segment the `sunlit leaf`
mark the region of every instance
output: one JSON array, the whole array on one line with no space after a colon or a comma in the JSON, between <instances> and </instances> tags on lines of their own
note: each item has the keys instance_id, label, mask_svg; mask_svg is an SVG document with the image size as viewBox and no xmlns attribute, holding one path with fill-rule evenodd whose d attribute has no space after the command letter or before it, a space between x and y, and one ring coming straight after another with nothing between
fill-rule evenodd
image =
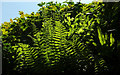
<instances>
[{"instance_id":1,"label":"sunlit leaf","mask_svg":"<svg viewBox=\"0 0 120 75\"><path fill-rule=\"evenodd\" d=\"M10 22L13 23L13 21L14 20L10 19Z\"/></svg>"}]
</instances>

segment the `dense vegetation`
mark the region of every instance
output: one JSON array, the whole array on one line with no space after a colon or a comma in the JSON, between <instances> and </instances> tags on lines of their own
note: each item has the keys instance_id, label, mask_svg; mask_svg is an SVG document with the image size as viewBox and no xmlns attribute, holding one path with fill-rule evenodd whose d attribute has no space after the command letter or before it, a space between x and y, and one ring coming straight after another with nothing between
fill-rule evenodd
<instances>
[{"instance_id":1,"label":"dense vegetation","mask_svg":"<svg viewBox=\"0 0 120 75\"><path fill-rule=\"evenodd\" d=\"M1 26L0 27L0 41L2 41L2 37Z\"/></svg>"},{"instance_id":2,"label":"dense vegetation","mask_svg":"<svg viewBox=\"0 0 120 75\"><path fill-rule=\"evenodd\" d=\"M56 3L52 2L44 3L46 2L42 2L37 5L41 7L40 8L37 13L32 12L31 14L24 14L24 12L20 11L18 12L21 16L14 19L10 19L10 22L4 22L4 24L2 24L2 43L3 41L2 48L3 46L2 50L3 58L2 56L3 66L3 75L19 75L17 74L25 75L29 75L52 74L66 74L70 73L79 74L84 75L82 74L101 75L115 74L117 75L120 70L120 52L119 48L120 44L120 39L118 39L120 35L119 32L120 25L119 21L120 17L117 16L120 15L120 3L104 3L94 2L87 4L83 4L79 2L75 4L73 3L75 2L64 2L63 4L55 2Z\"/></svg>"}]
</instances>

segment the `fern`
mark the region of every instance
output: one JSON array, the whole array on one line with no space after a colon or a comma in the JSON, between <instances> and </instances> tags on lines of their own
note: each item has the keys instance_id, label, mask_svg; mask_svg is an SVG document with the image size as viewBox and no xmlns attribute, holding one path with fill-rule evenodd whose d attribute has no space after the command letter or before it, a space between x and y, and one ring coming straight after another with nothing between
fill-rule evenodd
<instances>
[{"instance_id":1,"label":"fern","mask_svg":"<svg viewBox=\"0 0 120 75\"><path fill-rule=\"evenodd\" d=\"M57 65L57 64L59 61L61 57L65 56L66 40L67 42L66 38L66 34L65 36L66 32L65 28L62 24L62 23L59 22L61 21L55 21L55 19L51 18L52 19L48 19L45 17L44 19L47 21L43 22L43 27L45 27L41 29L41 31L34 35L35 39L34 37L35 42L34 46L37 46L34 48L38 48L38 51L39 55L37 55L41 57L37 58L41 61L39 62L42 62L49 67L56 65ZM42 59L44 60L41 60Z\"/></svg>"},{"instance_id":2,"label":"fern","mask_svg":"<svg viewBox=\"0 0 120 75\"><path fill-rule=\"evenodd\" d=\"M22 72L25 72L21 70L23 70L23 67L25 71L27 68L29 68L28 69L33 67L31 66L35 63L34 59L36 59L33 57L36 57L32 55L34 55L33 52L34 54L33 50L28 44L18 43L18 45L12 46L16 53L16 56L14 55L11 57L16 60L13 62L16 63L16 67L14 67L14 71L15 70ZM31 67L28 67L29 65Z\"/></svg>"}]
</instances>

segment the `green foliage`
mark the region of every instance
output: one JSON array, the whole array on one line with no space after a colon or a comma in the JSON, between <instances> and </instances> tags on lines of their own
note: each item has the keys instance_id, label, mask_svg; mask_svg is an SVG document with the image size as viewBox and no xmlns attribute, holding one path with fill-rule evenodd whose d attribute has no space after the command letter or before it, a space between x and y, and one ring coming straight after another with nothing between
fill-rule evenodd
<instances>
[{"instance_id":1,"label":"green foliage","mask_svg":"<svg viewBox=\"0 0 120 75\"><path fill-rule=\"evenodd\" d=\"M0 41L2 41L2 30L0 25Z\"/></svg>"},{"instance_id":2,"label":"green foliage","mask_svg":"<svg viewBox=\"0 0 120 75\"><path fill-rule=\"evenodd\" d=\"M114 17L120 13L118 13L120 7L117 7L118 3L112 3L114 4L109 3L105 3L93 2L89 4L83 4L79 2L75 4L73 3L75 2L67 2L67 1L62 4L55 2L47 2L49 3L42 2L37 5L41 7L40 8L36 14L33 12L30 14L24 14L24 12L20 11L19 10L20 17L14 19L14 20L10 19L10 22L4 22L4 24L2 24L2 31L3 53L3 66L3 71L6 71L6 73L11 73L11 71L18 71L22 74L26 74L31 75L32 73L35 74L45 74L49 72L50 73L68 73L72 71L73 72L78 74L80 73L87 74L91 73L92 75L97 74L103 74L111 72L117 73L120 69L114 65L115 62L119 62L119 57L120 51L117 50L116 43L117 42L116 35L118 30L117 25L118 17ZM106 13L111 10L107 8L110 8L116 11L117 11L113 16L111 11L110 14ZM112 32L106 31L111 29L113 29L111 28L116 28L116 32ZM120 66L119 63L115 63L119 66ZM67 3L67 5L65 4L64 3Z\"/></svg>"}]
</instances>

